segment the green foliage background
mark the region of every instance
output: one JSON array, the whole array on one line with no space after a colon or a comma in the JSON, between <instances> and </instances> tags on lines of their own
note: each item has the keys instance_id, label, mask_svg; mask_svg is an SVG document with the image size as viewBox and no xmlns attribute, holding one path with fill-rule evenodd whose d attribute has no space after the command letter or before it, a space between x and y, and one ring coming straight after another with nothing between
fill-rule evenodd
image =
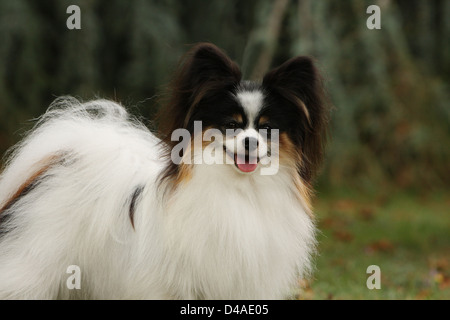
<instances>
[{"instance_id":1,"label":"green foliage background","mask_svg":"<svg viewBox=\"0 0 450 320\"><path fill-rule=\"evenodd\" d=\"M450 187L450 112L449 103L450 45L450 1L397 0L362 1L314 0L245 0L210 1L198 0L173 1L76 0L0 0L0 153L14 144L33 123L28 120L38 117L55 97L68 94L85 99L103 97L120 101L134 112L150 120L158 105L158 97L177 65L177 61L190 44L200 41L210 41L221 47L241 65L246 78L258 79L270 68L295 55L310 55L316 58L324 74L330 98L334 106L326 161L319 182L322 189L346 187L371 191L378 190L412 189L426 191ZM66 29L67 7L75 3L81 7L81 30ZM373 3L381 7L381 30L368 30L366 8Z\"/></svg>"}]
</instances>

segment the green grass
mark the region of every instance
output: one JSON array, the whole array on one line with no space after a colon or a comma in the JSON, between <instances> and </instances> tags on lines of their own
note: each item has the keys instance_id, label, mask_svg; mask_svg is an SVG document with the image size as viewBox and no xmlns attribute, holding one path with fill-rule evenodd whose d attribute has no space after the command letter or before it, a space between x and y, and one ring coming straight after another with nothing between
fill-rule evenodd
<instances>
[{"instance_id":1,"label":"green grass","mask_svg":"<svg viewBox=\"0 0 450 320\"><path fill-rule=\"evenodd\" d=\"M314 276L308 283L300 297L304 299L450 299L450 197L443 193L425 197L416 195L402 194L373 198L357 195L324 195L318 194L314 205L320 231L318 238L319 243ZM370 274L366 274L366 268L371 265L378 265L381 270L381 289L369 290L365 284Z\"/></svg>"}]
</instances>

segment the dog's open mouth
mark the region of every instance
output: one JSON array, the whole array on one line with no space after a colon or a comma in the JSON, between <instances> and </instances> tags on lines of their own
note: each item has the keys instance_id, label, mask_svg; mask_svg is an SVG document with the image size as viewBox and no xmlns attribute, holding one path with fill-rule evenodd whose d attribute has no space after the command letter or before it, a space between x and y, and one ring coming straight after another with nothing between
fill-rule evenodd
<instances>
[{"instance_id":1,"label":"dog's open mouth","mask_svg":"<svg viewBox=\"0 0 450 320\"><path fill-rule=\"evenodd\" d=\"M229 151L224 147L224 149L229 157L233 159L235 167L242 172L247 173L249 173L255 171L258 166L259 161L259 157L250 155L248 154L243 154L233 153Z\"/></svg>"},{"instance_id":2,"label":"dog's open mouth","mask_svg":"<svg viewBox=\"0 0 450 320\"><path fill-rule=\"evenodd\" d=\"M253 172L257 168L259 160L259 158L257 157L246 155L235 154L234 158L235 164L235 165L240 171L245 172Z\"/></svg>"}]
</instances>

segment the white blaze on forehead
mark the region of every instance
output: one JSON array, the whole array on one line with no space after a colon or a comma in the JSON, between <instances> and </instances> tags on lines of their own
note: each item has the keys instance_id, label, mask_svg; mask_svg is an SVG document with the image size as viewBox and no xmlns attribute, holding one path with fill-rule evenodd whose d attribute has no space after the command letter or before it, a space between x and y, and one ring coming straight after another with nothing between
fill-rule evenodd
<instances>
[{"instance_id":1,"label":"white blaze on forehead","mask_svg":"<svg viewBox=\"0 0 450 320\"><path fill-rule=\"evenodd\" d=\"M244 91L238 92L236 96L238 100L244 109L247 115L249 122L250 126L252 126L253 121L263 105L263 101L264 97L261 91L256 90L254 91Z\"/></svg>"}]
</instances>

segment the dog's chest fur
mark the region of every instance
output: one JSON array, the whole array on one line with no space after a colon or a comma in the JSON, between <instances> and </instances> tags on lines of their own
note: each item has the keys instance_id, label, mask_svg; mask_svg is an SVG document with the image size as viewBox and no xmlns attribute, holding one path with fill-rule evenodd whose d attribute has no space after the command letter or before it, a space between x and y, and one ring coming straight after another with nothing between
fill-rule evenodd
<instances>
[{"instance_id":1,"label":"dog's chest fur","mask_svg":"<svg viewBox=\"0 0 450 320\"><path fill-rule=\"evenodd\" d=\"M294 284L297 276L309 268L309 257L313 248L314 230L313 223L306 213L290 188L289 176L281 172L276 176L237 177L217 166L199 166L194 169L193 177L177 188L183 188L182 192L176 192L169 201L164 223L165 251L172 263L167 266L167 277L171 287L176 287L175 294L185 298L223 299L256 297L269 299L286 295L282 290Z\"/></svg>"}]
</instances>

